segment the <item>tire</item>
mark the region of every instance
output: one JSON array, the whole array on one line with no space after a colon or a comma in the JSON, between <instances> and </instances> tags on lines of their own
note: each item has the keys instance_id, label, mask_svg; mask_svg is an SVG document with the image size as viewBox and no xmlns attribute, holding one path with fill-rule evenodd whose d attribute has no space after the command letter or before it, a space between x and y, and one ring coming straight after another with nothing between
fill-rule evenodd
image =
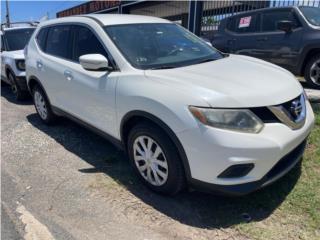
<instances>
[{"instance_id":1,"label":"tire","mask_svg":"<svg viewBox=\"0 0 320 240\"><path fill-rule=\"evenodd\" d=\"M37 85L32 89L32 95L34 103L35 108L38 114L38 115L43 122L49 125L55 122L56 118L56 116L53 112L49 101L46 95L42 89L42 88Z\"/></svg>"},{"instance_id":2,"label":"tire","mask_svg":"<svg viewBox=\"0 0 320 240\"><path fill-rule=\"evenodd\" d=\"M129 134L127 144L127 149L130 161L132 166L139 177L146 186L155 192L167 195L175 195L183 189L185 185L185 176L181 160L173 143L167 135L158 127L149 123L140 123L133 127ZM151 148L151 152L144 151ZM140 143L144 142L144 146ZM153 155L157 152L157 156ZM150 175L147 174L149 170ZM148 143L152 143L149 146Z\"/></svg>"},{"instance_id":3,"label":"tire","mask_svg":"<svg viewBox=\"0 0 320 240\"><path fill-rule=\"evenodd\" d=\"M317 54L309 60L307 64L304 72L305 72L304 76L309 86L316 89L320 89L320 54Z\"/></svg>"},{"instance_id":4,"label":"tire","mask_svg":"<svg viewBox=\"0 0 320 240\"><path fill-rule=\"evenodd\" d=\"M26 91L21 90L18 84L17 83L15 76L10 71L8 74L8 78L10 82L11 88L11 90L14 95L16 100L19 101L26 99L28 94L27 93Z\"/></svg>"}]
</instances>

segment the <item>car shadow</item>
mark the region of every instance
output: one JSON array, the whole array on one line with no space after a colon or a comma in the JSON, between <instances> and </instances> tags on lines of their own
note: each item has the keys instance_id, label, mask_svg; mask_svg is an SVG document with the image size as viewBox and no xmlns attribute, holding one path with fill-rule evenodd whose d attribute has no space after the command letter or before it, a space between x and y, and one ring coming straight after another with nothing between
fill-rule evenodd
<instances>
[{"instance_id":1,"label":"car shadow","mask_svg":"<svg viewBox=\"0 0 320 240\"><path fill-rule=\"evenodd\" d=\"M8 101L15 104L22 105L31 105L33 104L31 96L29 96L25 99L20 101L17 101L14 95L11 90L10 86L7 84L3 82L1 82L1 96L2 96Z\"/></svg>"},{"instance_id":2,"label":"car shadow","mask_svg":"<svg viewBox=\"0 0 320 240\"><path fill-rule=\"evenodd\" d=\"M133 194L144 202L163 214L184 224L200 228L205 228L210 229L215 228L228 227L233 225L250 221L259 221L268 217L285 199L295 185L301 173L301 168L300 164L293 169L284 177L272 185L249 195L241 197L226 197L203 193L195 191L185 191L173 197L168 197L153 193L144 186L133 173L125 154L119 150L106 140L73 122L66 119L61 119L55 126L48 126L42 123L36 114L32 114L27 116L28 121L35 127L48 135L67 150L75 154L80 158L90 164L92 168L78 170L88 174L101 172L111 177L121 184Z\"/></svg>"}]
</instances>

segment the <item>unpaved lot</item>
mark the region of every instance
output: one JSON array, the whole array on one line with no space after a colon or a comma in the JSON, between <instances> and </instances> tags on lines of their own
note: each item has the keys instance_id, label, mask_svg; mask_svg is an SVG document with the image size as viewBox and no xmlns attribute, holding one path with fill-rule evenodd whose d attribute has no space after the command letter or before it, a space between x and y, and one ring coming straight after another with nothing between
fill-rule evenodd
<instances>
[{"instance_id":1,"label":"unpaved lot","mask_svg":"<svg viewBox=\"0 0 320 240\"><path fill-rule=\"evenodd\" d=\"M298 227L303 218L296 218L294 214L278 210L298 182L301 174L301 166L297 166L287 178L264 190L242 198L225 198L197 192L185 192L175 197L164 197L153 193L143 187L132 173L125 155L114 147L107 141L70 121L62 119L57 125L49 127L40 122L30 100L22 104L14 102L8 87L2 87L1 106L1 151L1 202L7 224L5 228L15 236L17 232L21 238L30 239L35 235L42 239L131 239L151 240L162 239L256 239L261 234L254 231L256 226L270 230L274 229L278 239L291 239L317 236L313 227L310 231L302 224Z\"/></svg>"}]
</instances>

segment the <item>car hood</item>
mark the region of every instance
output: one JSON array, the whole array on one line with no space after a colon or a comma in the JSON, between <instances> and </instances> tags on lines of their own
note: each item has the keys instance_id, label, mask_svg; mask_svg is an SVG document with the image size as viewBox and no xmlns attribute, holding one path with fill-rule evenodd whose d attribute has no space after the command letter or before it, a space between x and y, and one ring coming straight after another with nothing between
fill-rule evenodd
<instances>
[{"instance_id":1,"label":"car hood","mask_svg":"<svg viewBox=\"0 0 320 240\"><path fill-rule=\"evenodd\" d=\"M149 78L167 85L171 88L195 96L195 94L207 102L210 107L234 107L238 108L247 107L255 107L277 105L291 100L303 92L301 84L298 81L291 73L284 69L270 63L254 58L237 55L231 55L228 57L214 61L185 67L163 70L146 70L145 75Z\"/></svg>"},{"instance_id":2,"label":"car hood","mask_svg":"<svg viewBox=\"0 0 320 240\"><path fill-rule=\"evenodd\" d=\"M22 50L18 50L14 51L9 51L5 52L5 55L14 59L22 59L26 58L24 56L24 51Z\"/></svg>"}]
</instances>

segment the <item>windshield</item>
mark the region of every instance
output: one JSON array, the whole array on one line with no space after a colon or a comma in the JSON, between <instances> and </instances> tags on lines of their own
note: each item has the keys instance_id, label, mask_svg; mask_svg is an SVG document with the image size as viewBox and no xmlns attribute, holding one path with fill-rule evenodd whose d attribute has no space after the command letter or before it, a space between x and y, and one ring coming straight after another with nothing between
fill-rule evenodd
<instances>
[{"instance_id":1,"label":"windshield","mask_svg":"<svg viewBox=\"0 0 320 240\"><path fill-rule=\"evenodd\" d=\"M222 58L222 54L194 35L183 28L175 24L160 23L148 24L132 24L108 26L104 27L106 32L125 57L133 66L139 69L159 69L179 67L195 64L203 62L216 60Z\"/></svg>"},{"instance_id":2,"label":"windshield","mask_svg":"<svg viewBox=\"0 0 320 240\"><path fill-rule=\"evenodd\" d=\"M26 45L35 29L36 28L28 28L24 29L21 29L5 31L5 34L4 34L7 46L8 47L8 51L23 50Z\"/></svg>"},{"instance_id":3,"label":"windshield","mask_svg":"<svg viewBox=\"0 0 320 240\"><path fill-rule=\"evenodd\" d=\"M299 8L310 24L317 26L320 26L320 8L316 7L301 6L303 7L299 7Z\"/></svg>"}]
</instances>

